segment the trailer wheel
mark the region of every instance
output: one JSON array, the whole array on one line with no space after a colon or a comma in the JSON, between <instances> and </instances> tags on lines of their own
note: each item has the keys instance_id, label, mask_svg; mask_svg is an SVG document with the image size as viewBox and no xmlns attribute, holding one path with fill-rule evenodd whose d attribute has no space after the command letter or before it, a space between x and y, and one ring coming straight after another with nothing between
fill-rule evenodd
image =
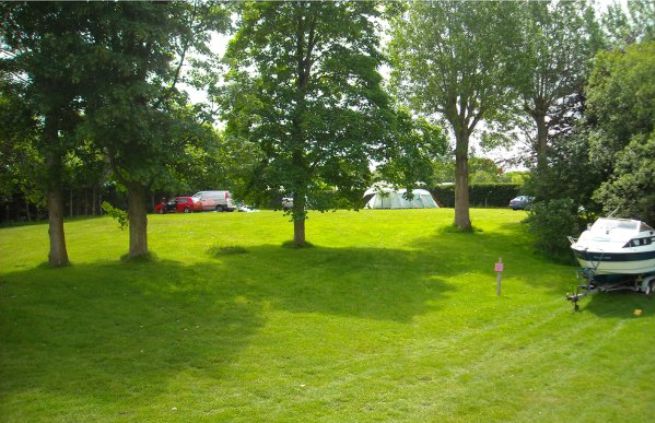
<instances>
[{"instance_id":1,"label":"trailer wheel","mask_svg":"<svg viewBox=\"0 0 655 423\"><path fill-rule=\"evenodd\" d=\"M652 281L648 284L647 285L645 290L645 294L650 297L653 296L654 290L655 292L655 281Z\"/></svg>"}]
</instances>

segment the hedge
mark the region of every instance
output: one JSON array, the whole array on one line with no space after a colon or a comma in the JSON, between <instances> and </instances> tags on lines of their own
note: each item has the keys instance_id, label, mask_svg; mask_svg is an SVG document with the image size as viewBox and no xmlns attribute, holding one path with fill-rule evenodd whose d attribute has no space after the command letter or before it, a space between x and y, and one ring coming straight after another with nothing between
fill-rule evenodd
<instances>
[{"instance_id":1,"label":"hedge","mask_svg":"<svg viewBox=\"0 0 655 423\"><path fill-rule=\"evenodd\" d=\"M473 185L469 186L469 202L472 207L507 207L511 199L520 195L522 186L515 184L482 184L478 185ZM455 185L446 185L433 188L431 192L440 207L454 207Z\"/></svg>"}]
</instances>

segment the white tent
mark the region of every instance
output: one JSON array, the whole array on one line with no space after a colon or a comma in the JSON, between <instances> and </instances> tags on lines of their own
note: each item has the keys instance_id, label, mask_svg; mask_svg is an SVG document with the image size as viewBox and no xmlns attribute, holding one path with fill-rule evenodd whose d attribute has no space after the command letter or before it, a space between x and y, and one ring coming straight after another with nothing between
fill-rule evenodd
<instances>
[{"instance_id":1,"label":"white tent","mask_svg":"<svg viewBox=\"0 0 655 423\"><path fill-rule=\"evenodd\" d=\"M412 189L413 198L409 200L405 198L406 189L396 189L385 187L374 187L369 189L364 193L364 198L370 198L366 203L365 208L370 209L399 209L422 208L439 208L429 191L422 189Z\"/></svg>"}]
</instances>

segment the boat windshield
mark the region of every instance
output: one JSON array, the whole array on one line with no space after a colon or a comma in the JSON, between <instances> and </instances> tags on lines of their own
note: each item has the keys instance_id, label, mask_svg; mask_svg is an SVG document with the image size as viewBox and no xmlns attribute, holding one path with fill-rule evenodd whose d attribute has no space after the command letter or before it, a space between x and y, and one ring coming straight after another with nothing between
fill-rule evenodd
<instances>
[{"instance_id":1,"label":"boat windshield","mask_svg":"<svg viewBox=\"0 0 655 423\"><path fill-rule=\"evenodd\" d=\"M645 223L641 222L639 231L642 232L651 232L655 231L652 227Z\"/></svg>"},{"instance_id":2,"label":"boat windshield","mask_svg":"<svg viewBox=\"0 0 655 423\"><path fill-rule=\"evenodd\" d=\"M603 232L607 233L614 230L631 231L636 231L639 227L640 222L632 220L616 219L609 219L601 218L596 221L591 228L593 232Z\"/></svg>"}]
</instances>

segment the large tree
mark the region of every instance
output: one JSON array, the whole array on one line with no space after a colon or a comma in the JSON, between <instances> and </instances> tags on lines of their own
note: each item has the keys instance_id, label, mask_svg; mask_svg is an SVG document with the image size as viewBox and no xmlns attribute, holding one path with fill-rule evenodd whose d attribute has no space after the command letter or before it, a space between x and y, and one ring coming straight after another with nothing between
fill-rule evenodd
<instances>
[{"instance_id":1,"label":"large tree","mask_svg":"<svg viewBox=\"0 0 655 423\"><path fill-rule=\"evenodd\" d=\"M242 4L240 27L227 52L229 67L229 85L225 98L227 104L228 134L258 145L261 156L251 181L250 190L262 193L280 187L293 194L294 244L300 246L305 245L306 200L323 190L336 188L338 195L358 202L371 179L370 159L380 153L380 143L385 139L390 119L387 97L381 88L381 78L376 69L382 62L375 30L376 3L342 1L328 2L294 1L290 2L255 2Z\"/></svg>"},{"instance_id":2,"label":"large tree","mask_svg":"<svg viewBox=\"0 0 655 423\"><path fill-rule=\"evenodd\" d=\"M85 92L86 110L85 134L106 154L116 179L127 188L128 197L129 241L129 258L148 256L146 191L165 179L168 173L186 152L187 145L210 130L196 124L196 111L186 105L186 96L178 90L177 84L181 79L185 59L193 49L206 54L210 31L225 29L226 15L221 5L212 2L206 3L167 2L161 3L138 2L88 3L89 14L94 23L89 32L94 48L86 63L85 71L95 76L93 85Z\"/></svg>"},{"instance_id":3,"label":"large tree","mask_svg":"<svg viewBox=\"0 0 655 423\"><path fill-rule=\"evenodd\" d=\"M591 60L597 49L601 47L601 33L592 8L584 2L556 1L523 2L523 57L521 62L524 66L517 78L523 110L533 121L536 134L533 148L536 154L538 169L546 166L547 150L551 136L560 129L570 130L572 125L567 125L568 119L579 114L583 88L586 76L591 66Z\"/></svg>"},{"instance_id":4,"label":"large tree","mask_svg":"<svg viewBox=\"0 0 655 423\"><path fill-rule=\"evenodd\" d=\"M517 66L518 39L515 27L516 4L509 2L412 2L408 10L392 21L393 37L391 48L395 77L400 93L415 110L427 115L439 114L447 121L455 137L455 151L456 165L455 174L456 192L454 224L462 230L471 230L468 191L468 158L470 137L482 120L493 121L500 117L505 107L513 103L511 87Z\"/></svg>"},{"instance_id":5,"label":"large tree","mask_svg":"<svg viewBox=\"0 0 655 423\"><path fill-rule=\"evenodd\" d=\"M74 133L80 120L80 103L81 83L85 76L80 58L88 45L84 35L87 22L84 15L85 4L60 2L42 3L19 3L3 2L0 6L0 13L3 17L1 35L4 52L2 60L2 78L3 88L11 93L7 98L12 101L16 114L29 113L30 118L22 121L26 125L12 136L13 142L29 142L33 151L37 152L42 164L38 181L46 196L49 220L49 263L55 267L69 264L64 232L62 185L65 173L64 159L74 144ZM15 134L29 132L33 135L19 140Z\"/></svg>"},{"instance_id":6,"label":"large tree","mask_svg":"<svg viewBox=\"0 0 655 423\"><path fill-rule=\"evenodd\" d=\"M588 101L588 117L592 130L589 138L592 158L608 177L595 194L596 199L602 204L607 212L617 209L619 213L627 217L638 217L655 223L655 183L655 168L653 164L653 154L655 154L655 41L628 46L625 50L617 50L603 53L598 55L587 89Z\"/></svg>"}]
</instances>

